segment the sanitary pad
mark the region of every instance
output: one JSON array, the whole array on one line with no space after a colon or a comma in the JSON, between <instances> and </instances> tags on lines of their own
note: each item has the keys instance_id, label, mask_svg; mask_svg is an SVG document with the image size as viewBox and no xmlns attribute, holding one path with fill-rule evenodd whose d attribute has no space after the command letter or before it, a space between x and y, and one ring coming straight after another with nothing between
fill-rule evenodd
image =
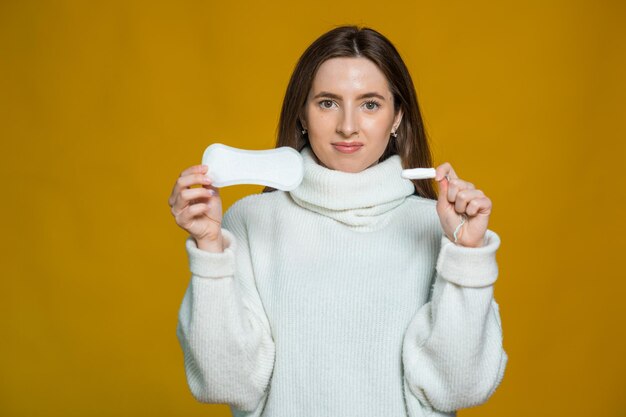
<instances>
[{"instance_id":1,"label":"sanitary pad","mask_svg":"<svg viewBox=\"0 0 626 417\"><path fill-rule=\"evenodd\" d=\"M294 190L301 182L303 177L303 159L299 152L290 147L282 147L266 150L244 150L218 143L214 143L205 149L202 159L202 164L207 165L208 169L207 175L214 179L212 185L219 187L241 184L251 184L262 185L286 191Z\"/></svg>"}]
</instances>

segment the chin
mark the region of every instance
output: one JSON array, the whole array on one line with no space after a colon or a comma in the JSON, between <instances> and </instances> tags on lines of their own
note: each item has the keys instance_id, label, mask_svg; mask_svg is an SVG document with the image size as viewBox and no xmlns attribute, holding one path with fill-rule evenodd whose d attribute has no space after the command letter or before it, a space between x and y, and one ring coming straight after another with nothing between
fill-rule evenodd
<instances>
[{"instance_id":1,"label":"chin","mask_svg":"<svg viewBox=\"0 0 626 417\"><path fill-rule=\"evenodd\" d=\"M368 168L368 165L360 163L357 162L359 161L350 161L353 163L339 163L335 164L330 168L339 171L350 173L357 173L362 171Z\"/></svg>"}]
</instances>

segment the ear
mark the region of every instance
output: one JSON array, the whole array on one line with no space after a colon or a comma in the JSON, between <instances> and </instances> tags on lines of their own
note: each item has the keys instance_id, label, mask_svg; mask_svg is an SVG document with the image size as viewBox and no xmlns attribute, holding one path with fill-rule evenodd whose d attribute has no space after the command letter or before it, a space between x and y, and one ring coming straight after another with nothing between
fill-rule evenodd
<instances>
[{"instance_id":1,"label":"ear","mask_svg":"<svg viewBox=\"0 0 626 417\"><path fill-rule=\"evenodd\" d=\"M307 124L305 114L305 110L303 109L301 109L298 116L298 120L302 126L303 128L307 129Z\"/></svg>"},{"instance_id":2,"label":"ear","mask_svg":"<svg viewBox=\"0 0 626 417\"><path fill-rule=\"evenodd\" d=\"M403 117L403 110L401 109L399 109L394 117L393 129L395 132L398 128L400 124Z\"/></svg>"}]
</instances>

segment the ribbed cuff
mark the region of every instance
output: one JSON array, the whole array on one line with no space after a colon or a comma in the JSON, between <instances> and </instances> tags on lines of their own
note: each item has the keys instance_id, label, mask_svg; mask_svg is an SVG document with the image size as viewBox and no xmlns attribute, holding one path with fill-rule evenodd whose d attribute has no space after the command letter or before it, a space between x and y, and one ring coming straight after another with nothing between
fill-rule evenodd
<instances>
[{"instance_id":1,"label":"ribbed cuff","mask_svg":"<svg viewBox=\"0 0 626 417\"><path fill-rule=\"evenodd\" d=\"M220 253L209 252L198 248L194 238L189 236L186 241L186 248L188 256L189 268L192 274L202 277L209 278L220 278L234 275L235 261L236 240L233 234L226 229L222 229L224 251Z\"/></svg>"},{"instance_id":2,"label":"ribbed cuff","mask_svg":"<svg viewBox=\"0 0 626 417\"><path fill-rule=\"evenodd\" d=\"M474 248L457 245L451 241L443 233L442 237L441 248L437 262L437 270L442 277L446 280L461 286L470 287L482 287L492 285L496 281L498 274L498 267L496 259L496 251L500 245L500 237L494 232L488 229L485 235L484 245L481 247Z\"/></svg>"}]
</instances>

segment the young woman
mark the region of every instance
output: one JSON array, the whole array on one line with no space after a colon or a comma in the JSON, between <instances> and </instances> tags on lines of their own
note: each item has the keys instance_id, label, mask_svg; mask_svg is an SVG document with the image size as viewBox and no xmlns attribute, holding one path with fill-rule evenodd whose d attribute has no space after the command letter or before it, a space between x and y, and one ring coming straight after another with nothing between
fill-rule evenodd
<instances>
[{"instance_id":1,"label":"young woman","mask_svg":"<svg viewBox=\"0 0 626 417\"><path fill-rule=\"evenodd\" d=\"M268 189L235 202L223 216L219 190L206 178L207 166L192 166L181 173L168 200L178 225L190 234L186 242L191 278L180 308L177 335L182 347L187 378L191 392L200 402L229 404L234 416L293 417L451 416L458 409L482 404L491 396L503 377L508 357L502 346L501 322L493 291L498 272L495 253L501 243L498 235L487 228L492 203L475 185L458 177L449 162L436 166L437 197L431 180L408 180L401 177L402 168L431 167L431 157L411 77L394 46L381 34L371 29L344 25L321 36L302 54L289 83L282 108L277 145L294 147L304 158L304 178L299 187L290 192Z\"/></svg>"}]
</instances>

